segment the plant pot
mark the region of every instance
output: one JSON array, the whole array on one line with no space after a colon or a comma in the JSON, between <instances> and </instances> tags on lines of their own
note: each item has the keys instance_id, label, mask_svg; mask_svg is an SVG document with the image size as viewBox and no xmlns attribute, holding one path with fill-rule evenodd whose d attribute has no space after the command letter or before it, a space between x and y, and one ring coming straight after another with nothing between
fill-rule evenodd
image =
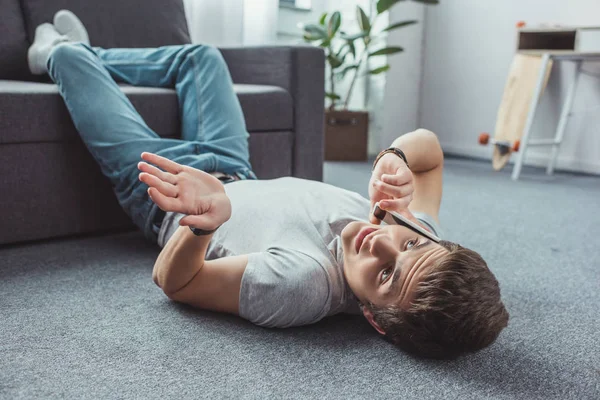
<instances>
[{"instance_id":1,"label":"plant pot","mask_svg":"<svg viewBox=\"0 0 600 400\"><path fill-rule=\"evenodd\" d=\"M337 111L325 110L325 161L367 161L368 132L368 112L342 111Z\"/></svg>"}]
</instances>

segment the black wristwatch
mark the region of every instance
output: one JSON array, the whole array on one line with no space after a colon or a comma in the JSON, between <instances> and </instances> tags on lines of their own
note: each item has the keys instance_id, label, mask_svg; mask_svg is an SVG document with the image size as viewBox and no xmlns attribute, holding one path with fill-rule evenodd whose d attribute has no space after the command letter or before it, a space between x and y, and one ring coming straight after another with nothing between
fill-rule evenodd
<instances>
[{"instance_id":1,"label":"black wristwatch","mask_svg":"<svg viewBox=\"0 0 600 400\"><path fill-rule=\"evenodd\" d=\"M396 147L391 147L380 152L376 158L373 165L372 170L374 170L377 163L382 156L388 153L394 153L404 161L409 169L410 169L409 163L408 162L406 156L402 150Z\"/></svg>"},{"instance_id":2,"label":"black wristwatch","mask_svg":"<svg viewBox=\"0 0 600 400\"><path fill-rule=\"evenodd\" d=\"M203 236L211 234L215 232L218 228L217 229L209 230L203 230L198 228L194 228L190 226L191 227L189 227L193 234L197 236Z\"/></svg>"}]
</instances>

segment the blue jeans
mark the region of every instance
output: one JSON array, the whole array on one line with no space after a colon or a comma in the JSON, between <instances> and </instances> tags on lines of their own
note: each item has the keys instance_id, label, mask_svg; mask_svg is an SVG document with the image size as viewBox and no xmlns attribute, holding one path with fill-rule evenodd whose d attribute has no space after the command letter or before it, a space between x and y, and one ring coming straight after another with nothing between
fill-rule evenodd
<instances>
[{"instance_id":1,"label":"blue jeans","mask_svg":"<svg viewBox=\"0 0 600 400\"><path fill-rule=\"evenodd\" d=\"M105 175L111 182L119 203L148 239L157 241L155 222L158 208L148 197L146 185L138 180L137 164L143 151L159 154L178 163L210 172L221 172L244 179L256 179L249 162L248 135L243 114L226 64L218 50L212 47L199 45L169 46L155 49L108 49L92 48L82 44L67 43L56 46L48 60L49 75L57 85L81 138ZM148 87L174 88L177 94L182 128L181 139L162 138L149 128L115 82Z\"/></svg>"}]
</instances>

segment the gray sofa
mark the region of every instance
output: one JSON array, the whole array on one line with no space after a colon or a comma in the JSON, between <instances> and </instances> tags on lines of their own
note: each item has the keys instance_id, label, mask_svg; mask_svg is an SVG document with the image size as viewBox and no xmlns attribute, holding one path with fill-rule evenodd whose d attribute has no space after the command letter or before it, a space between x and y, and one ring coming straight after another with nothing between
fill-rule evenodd
<instances>
[{"instance_id":1,"label":"gray sofa","mask_svg":"<svg viewBox=\"0 0 600 400\"><path fill-rule=\"evenodd\" d=\"M0 244L95 232L129 229L134 227L114 198L110 184L103 176L80 139L55 85L46 77L36 77L29 74L26 61L26 54L37 25L50 21L57 10L64 8L74 11L82 20L88 29L92 45L103 47L152 47L190 43L182 0L0 0L0 201L1 219ZM323 106L324 54L319 48L299 47L221 48L230 70L244 113L250 136L249 142L252 166L260 179L268 179L288 175L322 181L323 155ZM150 127L163 137L178 137L180 124L176 94L173 90L128 87L122 89Z\"/></svg>"}]
</instances>

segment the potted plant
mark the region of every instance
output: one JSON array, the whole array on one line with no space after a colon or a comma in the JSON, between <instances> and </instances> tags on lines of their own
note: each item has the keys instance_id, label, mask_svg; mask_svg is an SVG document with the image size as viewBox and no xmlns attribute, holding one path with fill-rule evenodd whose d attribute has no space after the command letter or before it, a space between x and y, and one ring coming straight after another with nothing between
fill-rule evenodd
<instances>
[{"instance_id":1,"label":"potted plant","mask_svg":"<svg viewBox=\"0 0 600 400\"><path fill-rule=\"evenodd\" d=\"M355 7L359 31L351 35L340 29L342 24L341 12L337 11L322 14L317 24L307 24L303 26L305 41L313 43L324 49L329 72L328 87L325 92L325 97L331 102L325 112L325 160L363 161L367 159L368 124L369 118L367 111L355 111L347 109L357 80L360 75L375 75L384 73L390 69L389 63L373 69L368 69L368 61L372 58L390 55L402 52L403 48L396 46L386 46L381 44L383 39L388 32L415 24L417 20L410 20L393 23L377 32L372 30L378 18L392 7L403 0L374 0L374 12L369 15L359 6ZM349 85L343 95L335 84L341 82L348 74L352 74ZM439 0L412 0L423 4L438 4Z\"/></svg>"}]
</instances>

